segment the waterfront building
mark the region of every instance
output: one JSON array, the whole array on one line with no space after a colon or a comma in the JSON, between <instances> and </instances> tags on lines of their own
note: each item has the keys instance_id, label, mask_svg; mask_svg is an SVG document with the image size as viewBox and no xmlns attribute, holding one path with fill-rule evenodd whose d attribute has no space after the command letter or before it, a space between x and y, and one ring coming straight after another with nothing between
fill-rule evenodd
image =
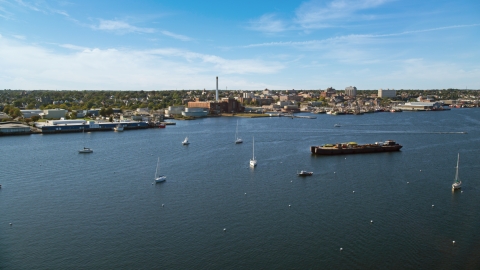
<instances>
[{"instance_id":1,"label":"waterfront building","mask_svg":"<svg viewBox=\"0 0 480 270\"><path fill-rule=\"evenodd\" d=\"M395 97L396 97L396 90L394 90L386 89L388 90L380 89L378 91L378 97L382 98Z\"/></svg>"},{"instance_id":2,"label":"waterfront building","mask_svg":"<svg viewBox=\"0 0 480 270\"><path fill-rule=\"evenodd\" d=\"M171 116L176 115L181 115L185 110L185 106L169 106L168 109L165 110L165 115Z\"/></svg>"},{"instance_id":3,"label":"waterfront building","mask_svg":"<svg viewBox=\"0 0 480 270\"><path fill-rule=\"evenodd\" d=\"M208 109L204 108L185 108L185 112L184 110L182 113L183 116L192 117L204 117L208 115L209 111Z\"/></svg>"},{"instance_id":4,"label":"waterfront building","mask_svg":"<svg viewBox=\"0 0 480 270\"><path fill-rule=\"evenodd\" d=\"M350 86L345 88L345 95L348 96L352 97L356 97L357 92L357 88L354 86Z\"/></svg>"},{"instance_id":5,"label":"waterfront building","mask_svg":"<svg viewBox=\"0 0 480 270\"><path fill-rule=\"evenodd\" d=\"M27 134L31 134L31 130L29 126L21 123L22 122L16 122L10 121L12 122L0 122L0 135L16 135Z\"/></svg>"},{"instance_id":6,"label":"waterfront building","mask_svg":"<svg viewBox=\"0 0 480 270\"><path fill-rule=\"evenodd\" d=\"M40 129L42 133L53 133L76 132L80 132L84 130L91 131L104 131L111 130L119 124L123 125L125 130L130 129L143 129L149 127L147 122L131 121L110 122L102 121L94 121L92 120L88 121L80 119L74 120L51 120L44 122L35 122L35 126Z\"/></svg>"},{"instance_id":7,"label":"waterfront building","mask_svg":"<svg viewBox=\"0 0 480 270\"><path fill-rule=\"evenodd\" d=\"M436 110L443 110L443 104L439 102L409 102L402 105L398 105L397 108L399 108L405 111L417 111Z\"/></svg>"},{"instance_id":8,"label":"waterfront building","mask_svg":"<svg viewBox=\"0 0 480 270\"><path fill-rule=\"evenodd\" d=\"M212 101L200 101L197 99L196 101L192 101L188 102L188 108L203 108L208 109L211 114L226 113L238 112L242 112L246 109L241 105L241 103L234 98L223 98L222 100L218 102Z\"/></svg>"}]
</instances>

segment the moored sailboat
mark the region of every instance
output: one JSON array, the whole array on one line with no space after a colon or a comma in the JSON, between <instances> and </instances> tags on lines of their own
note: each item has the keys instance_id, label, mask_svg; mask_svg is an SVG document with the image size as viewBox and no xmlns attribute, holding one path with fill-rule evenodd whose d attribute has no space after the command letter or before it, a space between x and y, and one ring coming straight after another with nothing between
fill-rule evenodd
<instances>
[{"instance_id":1,"label":"moored sailboat","mask_svg":"<svg viewBox=\"0 0 480 270\"><path fill-rule=\"evenodd\" d=\"M239 144L244 142L243 141L242 139L238 137L238 121L237 119L237 124L235 138L235 144Z\"/></svg>"},{"instance_id":2,"label":"moored sailboat","mask_svg":"<svg viewBox=\"0 0 480 270\"><path fill-rule=\"evenodd\" d=\"M158 183L166 181L166 176L162 175L159 175L158 172L159 162L159 158L158 158L156 170L154 179L156 184L157 183Z\"/></svg>"},{"instance_id":3,"label":"moored sailboat","mask_svg":"<svg viewBox=\"0 0 480 270\"><path fill-rule=\"evenodd\" d=\"M253 148L252 154L253 152L252 157L252 159L250 159L250 167L254 167L257 166L257 161L255 157L254 150L254 139L253 137L252 150Z\"/></svg>"},{"instance_id":4,"label":"moored sailboat","mask_svg":"<svg viewBox=\"0 0 480 270\"><path fill-rule=\"evenodd\" d=\"M460 189L461 187L462 182L461 181L459 178L459 171L458 173L459 167L459 152L458 154L456 170L455 179L453 185L452 183L452 188L453 190Z\"/></svg>"}]
</instances>

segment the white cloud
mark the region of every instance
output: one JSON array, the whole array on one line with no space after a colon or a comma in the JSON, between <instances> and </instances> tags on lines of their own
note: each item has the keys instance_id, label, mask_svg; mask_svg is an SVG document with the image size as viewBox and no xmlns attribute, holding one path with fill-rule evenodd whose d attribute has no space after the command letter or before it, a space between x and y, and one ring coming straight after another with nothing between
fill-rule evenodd
<instances>
[{"instance_id":1,"label":"white cloud","mask_svg":"<svg viewBox=\"0 0 480 270\"><path fill-rule=\"evenodd\" d=\"M100 19L98 26L92 26L93 29L98 30L113 31L123 33L135 32L148 33L154 33L155 31L154 29L150 28L142 28L134 26L122 21L112 20L106 20Z\"/></svg>"},{"instance_id":2,"label":"white cloud","mask_svg":"<svg viewBox=\"0 0 480 270\"><path fill-rule=\"evenodd\" d=\"M271 33L276 33L281 32L286 30L286 24L285 22L281 20L276 18L277 17L273 14L266 14L255 20L251 20L249 23L249 29L262 32Z\"/></svg>"},{"instance_id":3,"label":"white cloud","mask_svg":"<svg viewBox=\"0 0 480 270\"><path fill-rule=\"evenodd\" d=\"M64 44L59 46L75 50L71 53L57 53L52 50L36 45L30 45L16 41L12 39L0 38L0 81L3 88L20 89L116 89L120 90L155 89L200 89L214 87L214 77L229 74L228 77L242 76L246 74L270 74L278 72L284 68L283 64L253 59L227 59L213 55L202 54L189 51L168 48L164 49L142 50L86 48L70 44ZM236 85L226 78L222 81L231 87L243 88L247 85Z\"/></svg>"},{"instance_id":4,"label":"white cloud","mask_svg":"<svg viewBox=\"0 0 480 270\"><path fill-rule=\"evenodd\" d=\"M161 31L162 34L179 40L186 41L190 41L191 39L192 38L183 35L177 34L167 31Z\"/></svg>"},{"instance_id":5,"label":"white cloud","mask_svg":"<svg viewBox=\"0 0 480 270\"><path fill-rule=\"evenodd\" d=\"M22 35L12 35L13 37L17 39L24 40L26 39L26 37Z\"/></svg>"},{"instance_id":6,"label":"white cloud","mask_svg":"<svg viewBox=\"0 0 480 270\"><path fill-rule=\"evenodd\" d=\"M336 23L341 19L346 19L357 18L357 12L359 11L377 7L392 0L335 0L325 5L324 6L323 1L314 0L302 4L296 11L296 17L295 22L305 29L315 29L329 27L332 23Z\"/></svg>"},{"instance_id":7,"label":"white cloud","mask_svg":"<svg viewBox=\"0 0 480 270\"><path fill-rule=\"evenodd\" d=\"M73 50L82 51L86 51L91 49L89 48L80 46L69 44L60 44L62 45L58 45L61 47Z\"/></svg>"}]
</instances>

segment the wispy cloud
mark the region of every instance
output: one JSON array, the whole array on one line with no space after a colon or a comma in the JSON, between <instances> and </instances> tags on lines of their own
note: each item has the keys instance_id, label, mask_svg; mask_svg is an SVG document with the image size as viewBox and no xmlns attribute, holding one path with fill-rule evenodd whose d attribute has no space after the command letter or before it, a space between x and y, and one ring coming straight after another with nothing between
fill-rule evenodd
<instances>
[{"instance_id":1,"label":"wispy cloud","mask_svg":"<svg viewBox=\"0 0 480 270\"><path fill-rule=\"evenodd\" d=\"M59 14L64 16L69 17L69 14L65 11L52 8L46 3L42 1L36 1L33 3L27 2L23 0L14 0L21 6L27 8L34 11L39 12L46 14L50 14L52 13Z\"/></svg>"},{"instance_id":2,"label":"wispy cloud","mask_svg":"<svg viewBox=\"0 0 480 270\"><path fill-rule=\"evenodd\" d=\"M154 29L150 28L142 28L130 25L129 23L121 21L115 20L106 20L100 19L99 24L97 25L92 26L91 25L92 29L99 30L110 31L122 33L138 32L141 33L154 33L155 31Z\"/></svg>"},{"instance_id":3,"label":"wispy cloud","mask_svg":"<svg viewBox=\"0 0 480 270\"><path fill-rule=\"evenodd\" d=\"M331 26L332 23L336 23L341 19L359 18L357 12L377 7L391 1L392 0L335 0L325 5L323 1L314 0L302 4L296 11L296 17L295 22L305 29L316 29Z\"/></svg>"},{"instance_id":4,"label":"wispy cloud","mask_svg":"<svg viewBox=\"0 0 480 270\"><path fill-rule=\"evenodd\" d=\"M395 33L379 34L355 34L335 37L319 40L297 41L289 41L269 42L265 43L251 44L243 46L243 48L266 47L281 46L288 47L286 46L299 47L306 47L316 45L328 44L351 43L364 43L370 40L373 42L377 42L372 39L396 36L409 35L411 34L428 32L439 31L451 29L460 28L479 27L480 24L469 24L465 25L456 25L433 28L416 30L407 31Z\"/></svg>"},{"instance_id":5,"label":"wispy cloud","mask_svg":"<svg viewBox=\"0 0 480 270\"><path fill-rule=\"evenodd\" d=\"M169 31L164 31L166 30L159 32L162 33L162 34L173 38L176 39L184 41L188 41L192 40L191 38L183 35L173 33Z\"/></svg>"},{"instance_id":6,"label":"wispy cloud","mask_svg":"<svg viewBox=\"0 0 480 270\"><path fill-rule=\"evenodd\" d=\"M13 13L12 13L8 11L3 7L0 6L0 18L2 18L8 20L12 19L13 17Z\"/></svg>"},{"instance_id":7,"label":"wispy cloud","mask_svg":"<svg viewBox=\"0 0 480 270\"><path fill-rule=\"evenodd\" d=\"M256 59L229 59L218 56L198 53L191 51L172 48L162 48L150 50L133 50L121 48L102 49L98 48L90 48L69 44L63 44L59 46L73 50L72 52L60 52L37 45L31 45L16 40L3 37L0 41L0 79L4 88L41 89L118 89L122 90L149 89L198 89L213 86L214 76L226 74L237 79L246 74L270 74L278 72L285 68L281 63ZM235 85L233 81L228 82L225 78L226 85L240 89L245 89L246 85ZM252 85L256 84L248 79L242 79Z\"/></svg>"},{"instance_id":8,"label":"wispy cloud","mask_svg":"<svg viewBox=\"0 0 480 270\"><path fill-rule=\"evenodd\" d=\"M249 24L248 28L252 30L257 31L269 33L276 33L284 31L288 28L285 22L281 20L276 18L276 15L272 14L265 14L259 18L250 21Z\"/></svg>"}]
</instances>

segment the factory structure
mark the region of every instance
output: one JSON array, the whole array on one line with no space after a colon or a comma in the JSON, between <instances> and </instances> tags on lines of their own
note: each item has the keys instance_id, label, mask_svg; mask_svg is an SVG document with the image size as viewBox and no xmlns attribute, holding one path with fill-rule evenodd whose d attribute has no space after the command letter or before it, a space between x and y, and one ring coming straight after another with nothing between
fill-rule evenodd
<instances>
[{"instance_id":1,"label":"factory structure","mask_svg":"<svg viewBox=\"0 0 480 270\"><path fill-rule=\"evenodd\" d=\"M234 98L223 98L219 101L218 86L218 75L216 78L216 84L215 101L202 101L198 98L194 101L188 102L188 108L185 109L185 113L192 112L198 112L202 111L205 115L205 116L209 113L213 115L217 115L223 113L233 113L244 112L245 109L241 102L240 102Z\"/></svg>"}]
</instances>

